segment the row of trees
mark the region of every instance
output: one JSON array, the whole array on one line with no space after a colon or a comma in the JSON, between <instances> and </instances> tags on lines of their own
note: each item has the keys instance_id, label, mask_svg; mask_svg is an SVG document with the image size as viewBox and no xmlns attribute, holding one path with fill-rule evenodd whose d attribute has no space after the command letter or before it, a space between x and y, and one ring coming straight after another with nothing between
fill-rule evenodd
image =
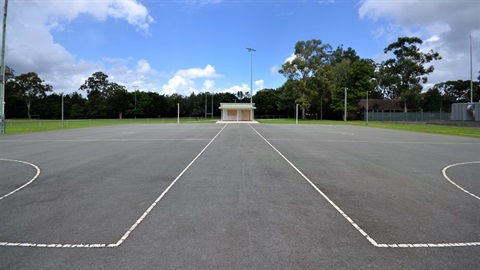
<instances>
[{"instance_id":1,"label":"row of trees","mask_svg":"<svg viewBox=\"0 0 480 270\"><path fill-rule=\"evenodd\" d=\"M372 59L361 59L354 49L341 46L335 48L317 39L297 42L294 53L294 59L283 64L279 72L287 78L286 82L277 89L263 89L252 96L257 108L256 115L281 115L289 117L293 116L295 104L299 104L303 117L338 119L342 117L345 89L348 94L347 110L354 113L360 111L359 101L369 93L369 97L375 99L400 99L409 110L449 111L452 103L470 101L470 81L448 81L440 83L423 92L423 85L427 82L427 75L435 71L433 66L428 63L442 58L435 51L423 52L418 49L423 40L415 37L402 37L383 50L393 57L381 63L375 63ZM175 94L169 96L151 92L136 91L128 92L125 86L109 81L107 75L100 71L93 74L80 86L78 91L64 97L65 117L72 118L172 117L176 116L176 103L181 104L181 116L201 117L209 114L220 115L219 106L221 102L249 102L248 93L217 93L213 94L205 93L183 96ZM52 87L39 78L33 71L16 77L13 70L7 67L6 72L6 112L8 118L21 118L39 115L43 118L60 118L62 96L54 93ZM480 82L473 82L474 93L473 100L480 100Z\"/></svg>"}]
</instances>

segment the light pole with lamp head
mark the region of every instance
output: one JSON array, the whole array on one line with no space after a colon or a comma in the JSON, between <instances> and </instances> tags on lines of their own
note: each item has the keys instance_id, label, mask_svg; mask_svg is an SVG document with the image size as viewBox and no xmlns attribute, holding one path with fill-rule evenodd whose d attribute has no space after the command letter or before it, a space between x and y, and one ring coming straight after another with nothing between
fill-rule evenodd
<instances>
[{"instance_id":1,"label":"light pole with lamp head","mask_svg":"<svg viewBox=\"0 0 480 270\"><path fill-rule=\"evenodd\" d=\"M250 96L250 103L252 103L253 85L253 52L257 51L255 50L257 49L249 48L245 48L250 52L251 58L251 76L250 80L251 79Z\"/></svg>"}]
</instances>

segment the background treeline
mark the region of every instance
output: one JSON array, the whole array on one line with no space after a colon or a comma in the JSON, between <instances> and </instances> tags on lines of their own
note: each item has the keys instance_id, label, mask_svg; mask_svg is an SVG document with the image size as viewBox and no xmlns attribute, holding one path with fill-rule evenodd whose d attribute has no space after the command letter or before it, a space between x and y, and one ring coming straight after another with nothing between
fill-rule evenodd
<instances>
[{"instance_id":1,"label":"background treeline","mask_svg":"<svg viewBox=\"0 0 480 270\"><path fill-rule=\"evenodd\" d=\"M480 76L473 82L462 80L441 82L426 90L422 88L427 81L427 75L434 71L434 66L429 63L442 57L435 51L421 52L418 45L424 43L421 39L414 37L402 37L383 50L392 58L377 64L373 60L360 58L354 49L341 46L335 48L317 39L296 42L294 54L295 58L291 61L284 63L279 71L288 80L277 89L264 89L253 95L253 101L256 105L255 116L271 116L294 117L295 104L299 104L303 118L330 119L342 119L345 88L348 94L347 106L350 118L356 118L365 108L359 106L359 100L366 98L367 90L370 99L399 99L408 111L450 111L452 102L470 102L470 86L472 82L474 101L480 101ZM129 93L125 86L109 81L108 75L100 71L94 73L80 86L78 91L64 96L64 116L68 119L101 118L142 118L175 117L177 113L177 102L181 108L180 113L182 117L211 117L212 109L214 117L220 115L219 105L223 102L250 102L249 93L203 93L184 96L176 94L164 95L154 92L134 91ZM6 71L5 111L7 118L22 118L39 117L43 119L60 119L62 95L54 92L53 86L45 83L34 71L16 76L14 70L7 66Z\"/></svg>"}]
</instances>

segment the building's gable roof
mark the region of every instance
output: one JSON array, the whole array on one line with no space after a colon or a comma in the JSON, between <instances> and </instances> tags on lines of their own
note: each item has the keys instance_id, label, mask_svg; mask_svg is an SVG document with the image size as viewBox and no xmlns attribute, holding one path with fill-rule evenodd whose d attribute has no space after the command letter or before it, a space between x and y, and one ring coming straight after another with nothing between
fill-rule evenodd
<instances>
[{"instance_id":1,"label":"building's gable roof","mask_svg":"<svg viewBox=\"0 0 480 270\"><path fill-rule=\"evenodd\" d=\"M256 109L255 104L256 103L220 103L220 109L240 110L247 110Z\"/></svg>"}]
</instances>

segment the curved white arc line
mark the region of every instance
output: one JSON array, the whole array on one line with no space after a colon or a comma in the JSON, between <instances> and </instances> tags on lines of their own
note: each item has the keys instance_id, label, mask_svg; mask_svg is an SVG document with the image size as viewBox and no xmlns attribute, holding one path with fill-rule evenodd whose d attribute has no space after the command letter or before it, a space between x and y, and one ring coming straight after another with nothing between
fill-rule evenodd
<instances>
[{"instance_id":1,"label":"curved white arc line","mask_svg":"<svg viewBox=\"0 0 480 270\"><path fill-rule=\"evenodd\" d=\"M446 167L442 170L442 173L445 179L448 181L453 185L469 195L479 200L480 200L480 197L465 189L460 186L450 179L446 173L446 171L450 168L457 166L463 165L474 164L480 164L480 161L472 161L470 162L466 162L454 164L450 165Z\"/></svg>"},{"instance_id":2,"label":"curved white arc line","mask_svg":"<svg viewBox=\"0 0 480 270\"><path fill-rule=\"evenodd\" d=\"M29 181L28 182L7 194L0 197L0 200L4 199L9 196L19 191L27 186L37 179L41 172L40 168L34 164L27 162L18 160L6 159L1 159L0 157L0 161L6 161L20 163L25 164L31 166L35 168L37 172L35 176Z\"/></svg>"}]
</instances>

